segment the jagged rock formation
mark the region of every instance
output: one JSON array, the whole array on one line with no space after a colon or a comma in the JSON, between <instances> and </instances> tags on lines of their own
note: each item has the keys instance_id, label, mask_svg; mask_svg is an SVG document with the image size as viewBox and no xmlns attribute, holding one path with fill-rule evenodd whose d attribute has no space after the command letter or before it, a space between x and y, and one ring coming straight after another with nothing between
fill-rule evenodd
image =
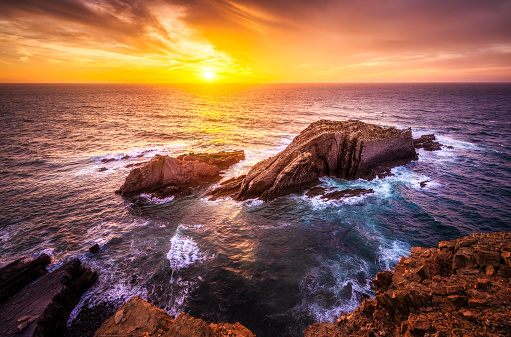
<instances>
[{"instance_id":1,"label":"jagged rock formation","mask_svg":"<svg viewBox=\"0 0 511 337\"><path fill-rule=\"evenodd\" d=\"M325 323L316 323L304 331L304 337L380 336L510 336L511 332L511 233L494 233L492 234L475 234L455 240L439 242L439 248L422 248L414 247L409 258L402 257L393 272L385 271L377 274L374 282L376 299L367 299L351 314L342 315L335 324Z\"/></svg>"},{"instance_id":2,"label":"jagged rock formation","mask_svg":"<svg viewBox=\"0 0 511 337\"><path fill-rule=\"evenodd\" d=\"M256 337L250 331L239 323L231 324L224 323L214 324L208 324L204 321L200 319L191 317L182 312L175 320L162 310L155 307L138 297L134 296L117 311L114 315L107 319L95 333L95 337L117 336L132 337L146 336L171 337L186 337L190 336L199 337L222 337L226 336L239 337Z\"/></svg>"},{"instance_id":3,"label":"jagged rock formation","mask_svg":"<svg viewBox=\"0 0 511 337\"><path fill-rule=\"evenodd\" d=\"M72 310L78 302L82 294L96 281L97 275L89 269L82 267L79 259L73 259L51 273L44 276L19 292L0 306L0 336L60 337L65 333L67 321Z\"/></svg>"},{"instance_id":4,"label":"jagged rock formation","mask_svg":"<svg viewBox=\"0 0 511 337\"><path fill-rule=\"evenodd\" d=\"M418 138L413 140L414 146L414 147L418 149L422 148L427 151L435 151L440 150L443 145L436 141L436 138L434 134L429 134L427 135L423 135ZM451 146L447 146L447 148L454 148Z\"/></svg>"},{"instance_id":5,"label":"jagged rock formation","mask_svg":"<svg viewBox=\"0 0 511 337\"><path fill-rule=\"evenodd\" d=\"M405 164L417 158L410 129L400 130L393 127L385 128L355 120L344 121L340 122L334 121L321 120L311 124L297 136L287 148L275 156L262 161L256 164L245 177L226 182L207 194L211 199L228 196L239 201L254 198L269 200L317 185L321 176L331 176L346 179L372 179L396 166Z\"/></svg>"},{"instance_id":6,"label":"jagged rock formation","mask_svg":"<svg viewBox=\"0 0 511 337\"><path fill-rule=\"evenodd\" d=\"M33 259L24 257L16 260L8 264L0 269L0 304L3 303L27 285L41 276L46 272L46 266L51 263L51 258L46 254L42 254Z\"/></svg>"},{"instance_id":7,"label":"jagged rock formation","mask_svg":"<svg viewBox=\"0 0 511 337\"><path fill-rule=\"evenodd\" d=\"M163 156L157 155L151 160L140 167L132 169L121 188L116 192L123 196L129 196L141 193L150 193L157 197L166 197L187 194L191 192L191 188L200 186L220 179L220 172L226 169L230 166L244 159L244 151L234 151L232 152L223 152L208 154L196 154L192 153L175 157Z\"/></svg>"}]
</instances>

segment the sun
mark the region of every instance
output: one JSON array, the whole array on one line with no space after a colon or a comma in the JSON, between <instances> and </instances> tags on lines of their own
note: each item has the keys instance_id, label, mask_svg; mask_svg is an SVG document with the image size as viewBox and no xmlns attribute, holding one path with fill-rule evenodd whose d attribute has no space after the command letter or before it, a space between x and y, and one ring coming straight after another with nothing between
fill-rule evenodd
<instances>
[{"instance_id":1,"label":"sun","mask_svg":"<svg viewBox=\"0 0 511 337\"><path fill-rule=\"evenodd\" d=\"M206 72L202 75L207 79L211 79L216 76L215 75L215 74L211 72Z\"/></svg>"}]
</instances>

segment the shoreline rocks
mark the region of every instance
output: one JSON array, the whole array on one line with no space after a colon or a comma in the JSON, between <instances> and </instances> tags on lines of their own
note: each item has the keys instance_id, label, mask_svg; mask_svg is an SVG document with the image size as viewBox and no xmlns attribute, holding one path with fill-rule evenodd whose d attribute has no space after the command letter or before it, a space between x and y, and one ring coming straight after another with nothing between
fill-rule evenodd
<instances>
[{"instance_id":1,"label":"shoreline rocks","mask_svg":"<svg viewBox=\"0 0 511 337\"><path fill-rule=\"evenodd\" d=\"M393 271L378 272L374 281L376 299L365 299L352 313L343 315L334 323L315 323L305 330L304 337L349 336L503 336L508 336L511 329L511 321L508 316L511 310L511 233L493 233L489 234L475 234L455 240L440 242L438 248L429 248L413 247L409 258L403 257Z\"/></svg>"},{"instance_id":2,"label":"shoreline rocks","mask_svg":"<svg viewBox=\"0 0 511 337\"><path fill-rule=\"evenodd\" d=\"M21 258L14 261L1 268L0 269L0 304L4 303L11 297L26 286L41 276L46 272L46 268L51 262L51 258L46 254L42 254L33 259L29 258Z\"/></svg>"},{"instance_id":3,"label":"shoreline rocks","mask_svg":"<svg viewBox=\"0 0 511 337\"><path fill-rule=\"evenodd\" d=\"M162 156L158 155L142 165L131 170L124 183L116 192L122 196L127 197L142 193L148 193L160 198L190 194L193 188L201 186L219 180L221 171L244 159L244 151L233 151L231 152L221 152L209 154L200 153L198 154L192 153L176 157Z\"/></svg>"},{"instance_id":4,"label":"shoreline rocks","mask_svg":"<svg viewBox=\"0 0 511 337\"><path fill-rule=\"evenodd\" d=\"M436 141L436 138L434 134L426 134L428 135L423 135L413 140L414 147L417 149L421 149L422 148L427 151L436 151L441 149L443 145ZM451 149L454 147L450 146L444 146L447 148Z\"/></svg>"},{"instance_id":5,"label":"shoreline rocks","mask_svg":"<svg viewBox=\"0 0 511 337\"><path fill-rule=\"evenodd\" d=\"M232 324L224 323L213 323L209 324L202 320L182 313L175 319L170 316L162 310L152 305L139 297L135 296L124 304L110 317L104 322L94 335L94 337L114 336L135 337L141 336L178 337L196 336L211 337L256 337L249 330L239 323Z\"/></svg>"},{"instance_id":6,"label":"shoreline rocks","mask_svg":"<svg viewBox=\"0 0 511 337\"><path fill-rule=\"evenodd\" d=\"M56 337L65 335L67 321L71 312L78 302L83 294L97 279L97 274L88 268L82 266L78 259L73 259L54 271L40 278L17 293L4 303L0 305L0 336L19 336Z\"/></svg>"},{"instance_id":7,"label":"shoreline rocks","mask_svg":"<svg viewBox=\"0 0 511 337\"><path fill-rule=\"evenodd\" d=\"M370 180L389 171L393 167L405 164L417 158L410 129L400 130L393 127L385 128L355 120L344 121L340 122L336 121L321 120L311 124L297 136L287 148L275 156L262 161L256 164L245 177L225 182L215 189L205 194L212 199L228 196L238 201L256 198L267 201L312 187L320 183L319 177L329 176L352 180L360 178Z\"/></svg>"}]
</instances>

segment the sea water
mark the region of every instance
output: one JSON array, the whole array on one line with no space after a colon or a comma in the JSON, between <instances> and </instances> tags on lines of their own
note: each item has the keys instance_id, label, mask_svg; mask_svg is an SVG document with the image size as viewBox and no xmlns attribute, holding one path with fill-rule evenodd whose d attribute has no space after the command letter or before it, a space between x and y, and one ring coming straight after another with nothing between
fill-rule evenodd
<instances>
[{"instance_id":1,"label":"sea water","mask_svg":"<svg viewBox=\"0 0 511 337\"><path fill-rule=\"evenodd\" d=\"M0 266L22 256L35 256L45 251L54 259L53 269L76 256L99 273L99 280L85 295L70 319L74 319L83 307L108 302L118 305L137 294L175 316L183 311L211 322L240 322L259 336L301 336L304 328L314 322L333 322L341 313L351 311L366 297L375 296L371 280L378 271L392 269L402 256L409 255L411 246L436 246L438 242L478 232L511 231L511 84L285 84L237 85L1 84L0 94ZM114 194L130 171L130 165L148 160L157 154L178 155L189 152L244 150L247 158L224 172L225 180L247 172L252 165L283 150L301 130L319 119L341 120L356 119L384 126L411 128L415 137L433 132L445 147L433 153L418 149L419 160L391 170L394 175L369 181L322 178L322 186L329 189L372 188L374 193L329 202L297 193L268 202L253 200L238 202L229 199L210 201L203 198L204 188L184 198L155 199L146 193L127 200ZM98 242L100 253L92 256L87 249Z\"/></svg>"}]
</instances>

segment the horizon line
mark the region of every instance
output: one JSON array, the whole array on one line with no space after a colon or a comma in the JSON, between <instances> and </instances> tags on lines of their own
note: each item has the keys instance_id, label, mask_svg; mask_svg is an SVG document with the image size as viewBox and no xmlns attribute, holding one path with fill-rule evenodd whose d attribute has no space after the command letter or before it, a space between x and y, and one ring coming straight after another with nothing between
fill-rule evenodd
<instances>
[{"instance_id":1,"label":"horizon line","mask_svg":"<svg viewBox=\"0 0 511 337\"><path fill-rule=\"evenodd\" d=\"M120 84L133 85L140 84L163 85L177 85L181 84L192 85L201 85L242 84L250 84L254 85L267 84L511 84L511 81L420 81L416 82L410 81L380 81L378 82L0 82L0 85L11 84Z\"/></svg>"}]
</instances>

